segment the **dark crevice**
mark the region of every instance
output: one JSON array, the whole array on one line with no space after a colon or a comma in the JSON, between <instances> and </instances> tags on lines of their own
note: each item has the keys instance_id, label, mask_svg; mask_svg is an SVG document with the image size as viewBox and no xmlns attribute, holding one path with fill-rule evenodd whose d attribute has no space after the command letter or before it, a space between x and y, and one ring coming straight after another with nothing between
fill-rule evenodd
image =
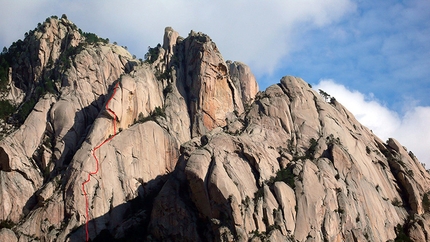
<instances>
[{"instance_id":1,"label":"dark crevice","mask_svg":"<svg viewBox=\"0 0 430 242\"><path fill-rule=\"evenodd\" d=\"M215 163L215 157L213 156L212 155L211 159L208 169L208 170L204 179L205 192L209 191L209 187L208 187L209 185L208 180L212 174L214 169ZM206 195L209 197L209 194Z\"/></svg>"},{"instance_id":2,"label":"dark crevice","mask_svg":"<svg viewBox=\"0 0 430 242\"><path fill-rule=\"evenodd\" d=\"M12 170L10 166L10 160L8 155L5 151L3 147L0 147L0 171L8 172L12 171Z\"/></svg>"},{"instance_id":3,"label":"dark crevice","mask_svg":"<svg viewBox=\"0 0 430 242\"><path fill-rule=\"evenodd\" d=\"M407 194L407 190L400 180L399 174L402 172L401 164L399 162L395 157L396 155L395 151L389 149L391 148L387 146L382 149L381 148L383 147L379 147L382 153L386 158L391 172L395 178L394 182L396 183L399 188L398 192L402 200L403 207L409 212L407 213L412 213L413 211L411 205L408 200L409 194Z\"/></svg>"},{"instance_id":4,"label":"dark crevice","mask_svg":"<svg viewBox=\"0 0 430 242\"><path fill-rule=\"evenodd\" d=\"M237 150L236 152L239 157L240 158L248 162L248 164L250 164L251 171L253 175L256 182L256 186L259 187L260 187L259 181L260 179L260 174L258 170L256 169L256 165L257 163L255 158L250 154L244 151L244 148L242 143L239 143L238 145L240 149L241 150Z\"/></svg>"},{"instance_id":5,"label":"dark crevice","mask_svg":"<svg viewBox=\"0 0 430 242\"><path fill-rule=\"evenodd\" d=\"M33 188L36 188L34 181L30 179L26 173L20 170L18 170L12 169L12 171L19 173L23 178L30 182L31 182L31 183L33 186Z\"/></svg>"},{"instance_id":6,"label":"dark crevice","mask_svg":"<svg viewBox=\"0 0 430 242\"><path fill-rule=\"evenodd\" d=\"M231 92L234 106L234 110L237 111L239 110L237 110L239 106L238 104L238 100L236 100L235 89L233 82L231 79L231 78L227 78L227 82ZM242 97L242 93L238 93L241 95ZM227 76L229 77L229 75Z\"/></svg>"},{"instance_id":7,"label":"dark crevice","mask_svg":"<svg viewBox=\"0 0 430 242\"><path fill-rule=\"evenodd\" d=\"M323 241L326 242L326 241L328 242L329 241L328 237L328 233L324 225L325 225L326 217L325 215L323 218L323 220L321 224L321 233L323 236Z\"/></svg>"}]
</instances>

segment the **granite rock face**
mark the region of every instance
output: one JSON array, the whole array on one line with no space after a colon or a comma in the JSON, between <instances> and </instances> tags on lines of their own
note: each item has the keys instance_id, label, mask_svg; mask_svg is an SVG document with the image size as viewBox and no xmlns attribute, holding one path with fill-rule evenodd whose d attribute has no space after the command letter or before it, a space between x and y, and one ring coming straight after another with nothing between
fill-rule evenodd
<instances>
[{"instance_id":1,"label":"granite rock face","mask_svg":"<svg viewBox=\"0 0 430 242\"><path fill-rule=\"evenodd\" d=\"M210 224L206 229L207 241L214 237L238 240L270 239L275 234L283 240L292 239L306 241L311 238L317 241L385 241L397 238L397 224L403 225L409 214L424 214L423 198L430 188L429 175L413 156L409 155L397 141L390 139L386 145L361 124L338 102L328 103L299 78L285 76L279 85L274 85L258 95L248 111L222 130L217 130L203 136L200 142L191 142L183 145L184 166L178 166L171 178L187 187L187 196L181 195L176 199L185 197L193 202L197 223ZM159 231L162 226L166 234L173 233L160 217L158 205L151 226ZM411 229L417 238L427 231L417 220ZM166 186L160 192L168 194L179 194L178 187ZM168 237L158 236L159 240L168 240ZM173 221L181 221L180 217L173 217Z\"/></svg>"},{"instance_id":2,"label":"granite rock face","mask_svg":"<svg viewBox=\"0 0 430 242\"><path fill-rule=\"evenodd\" d=\"M407 235L414 241L429 241L430 203L430 175L411 152L394 139L384 142L356 120L353 115L334 99L328 102L299 77L286 76L264 91L259 91L257 82L249 67L240 62L224 61L216 45L207 35L193 31L184 39L170 27L165 28L163 44L149 49L145 62L137 60L123 48L83 32L67 19L49 18L43 25L28 34L22 43L8 49L16 58L9 69L8 92L1 98L20 105L7 121L16 128L7 131L0 143L0 241L11 241L85 241L87 235L93 241L120 240L141 241L389 241Z\"/></svg>"}]
</instances>

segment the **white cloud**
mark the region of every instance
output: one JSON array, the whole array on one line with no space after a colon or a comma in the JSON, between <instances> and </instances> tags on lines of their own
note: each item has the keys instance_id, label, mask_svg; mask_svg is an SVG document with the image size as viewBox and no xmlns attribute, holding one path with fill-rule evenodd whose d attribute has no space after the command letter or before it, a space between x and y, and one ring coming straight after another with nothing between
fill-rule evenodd
<instances>
[{"instance_id":1,"label":"white cloud","mask_svg":"<svg viewBox=\"0 0 430 242\"><path fill-rule=\"evenodd\" d=\"M404 105L408 110L402 116L391 110L385 106L379 101L374 98L372 94L366 95L354 90L349 90L343 85L337 83L333 80L327 79L323 79L313 88L323 90L332 96L354 114L358 121L370 129L384 141L391 137L397 139L401 144L405 146L416 155L421 162L426 163L428 169L430 166L430 127L429 123L430 117L430 107L412 106L417 102L410 101Z\"/></svg>"},{"instance_id":2,"label":"white cloud","mask_svg":"<svg viewBox=\"0 0 430 242\"><path fill-rule=\"evenodd\" d=\"M36 27L37 23L52 15L60 16L64 13L84 31L93 32L103 37L127 46L131 53L141 57L146 53L147 47L162 42L164 27L171 26L183 36L187 36L190 30L201 31L209 35L217 44L225 59L239 60L250 65L257 76L273 76L273 71L282 66L298 66L302 73L292 73L302 76L309 73L319 76L331 76L335 73L351 74L338 79L351 80L353 76L375 81L363 81L363 90L370 86L385 91L395 88L414 88L413 95L421 94L417 102L427 100L422 97L428 87L424 84L416 85L427 81L428 60L427 54L429 30L428 11L429 1L416 0L400 5L394 5L381 2L358 2L351 0L283 0L263 1L259 0L215 1L182 0L170 1L131 0L127 1L112 0L108 1L66 0L60 2L53 0L18 0L12 1L0 0L3 12L0 21L0 49L23 37L25 32ZM429 113L429 107L407 106L395 110L408 110L401 115L389 109L371 96L347 89L343 86L330 81L322 81L319 86L333 95L354 113L359 120L383 138L392 136L396 137L420 158L430 164L430 156L425 147L430 147L428 129L425 124L425 119ZM314 30L320 30L320 35L315 35ZM391 80L390 84L380 80ZM420 48L406 48L416 45Z\"/></svg>"},{"instance_id":3,"label":"white cloud","mask_svg":"<svg viewBox=\"0 0 430 242\"><path fill-rule=\"evenodd\" d=\"M253 67L254 72L265 73L271 73L280 65L281 60L300 44L300 39L294 39L296 32L302 32L311 28L324 26L340 20L344 15L354 10L356 6L349 0L306 0L302 1L290 0L277 0L271 1L249 0L230 1L226 0L214 1L181 0L175 1L143 1L139 0L121 1L64 1L60 4L55 0L32 1L17 0L10 3L1 4L4 10L0 22L0 44L7 45L23 36L25 32L33 28L47 17L54 14L60 16L63 12L84 31L94 32L101 36L127 46L132 53L143 57L149 45L153 46L162 41L164 28L170 25L184 37L192 30L204 32L214 40L225 58L242 61Z\"/></svg>"}]
</instances>

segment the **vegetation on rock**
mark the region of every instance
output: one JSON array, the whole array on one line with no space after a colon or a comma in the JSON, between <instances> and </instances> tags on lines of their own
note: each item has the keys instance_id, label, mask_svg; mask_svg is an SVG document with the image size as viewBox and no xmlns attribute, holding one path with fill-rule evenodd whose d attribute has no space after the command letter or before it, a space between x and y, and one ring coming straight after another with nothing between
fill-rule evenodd
<instances>
[{"instance_id":1,"label":"vegetation on rock","mask_svg":"<svg viewBox=\"0 0 430 242\"><path fill-rule=\"evenodd\" d=\"M316 92L299 77L285 76L278 83L259 93L255 78L246 64L224 61L214 43L207 35L193 32L184 40L172 28L166 28L164 43L148 50L143 64L130 54L92 33L81 32L64 14L61 18L51 17L9 48L4 48L0 58L0 90L7 91L8 69L12 67L12 81L23 95L16 107L6 100L0 100L0 119L17 119L17 130L8 134L0 143L1 194L0 228L9 228L22 242L38 239L46 241L58 240L83 241L85 234L82 226L88 218L91 231L88 235L92 241L114 239L120 240L243 241L334 241L340 238L346 241L410 241L413 234L428 234L430 176L414 156L393 139L384 142L356 121L342 105L337 105L336 100L324 91ZM36 42L36 30L48 34L60 31L54 42ZM93 177L84 191L89 200L83 198L82 183L89 176ZM35 70L35 75L28 75L28 69ZM386 215L389 219L380 218L380 214ZM38 53L49 53L41 58Z\"/></svg>"},{"instance_id":2,"label":"vegetation on rock","mask_svg":"<svg viewBox=\"0 0 430 242\"><path fill-rule=\"evenodd\" d=\"M155 61L158 57L160 52L161 44L158 44L155 48L148 47L148 52L144 55L145 61L146 63L151 64L155 62Z\"/></svg>"}]
</instances>

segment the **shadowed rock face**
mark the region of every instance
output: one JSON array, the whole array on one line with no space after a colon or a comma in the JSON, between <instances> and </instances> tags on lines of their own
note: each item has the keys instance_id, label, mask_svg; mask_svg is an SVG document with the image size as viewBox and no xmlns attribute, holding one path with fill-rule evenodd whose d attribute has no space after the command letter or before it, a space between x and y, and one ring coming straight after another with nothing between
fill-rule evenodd
<instances>
[{"instance_id":1,"label":"shadowed rock face","mask_svg":"<svg viewBox=\"0 0 430 242\"><path fill-rule=\"evenodd\" d=\"M121 47L101 41L89 41L69 20L51 18L38 30L31 32L23 42L24 49L11 49L18 58L11 66L10 90L19 95L1 95L15 102L22 103L18 113L29 100L35 100L35 105L17 128L0 141L0 218L2 222L0 241L31 241L36 237L44 241L84 241L87 212L89 237L94 241L118 240L203 241L387 241L406 234L414 241L429 241L430 176L417 159L394 139L383 142L355 119L353 115L335 100L327 102L298 77L287 76L261 93L249 67L239 62L224 61L215 44L206 34L192 32L184 39L170 27L166 27L163 44L149 50L148 60L142 63ZM46 78L53 78L53 87L46 92L36 91L50 86ZM82 185L92 171L89 182Z\"/></svg>"}]
</instances>

